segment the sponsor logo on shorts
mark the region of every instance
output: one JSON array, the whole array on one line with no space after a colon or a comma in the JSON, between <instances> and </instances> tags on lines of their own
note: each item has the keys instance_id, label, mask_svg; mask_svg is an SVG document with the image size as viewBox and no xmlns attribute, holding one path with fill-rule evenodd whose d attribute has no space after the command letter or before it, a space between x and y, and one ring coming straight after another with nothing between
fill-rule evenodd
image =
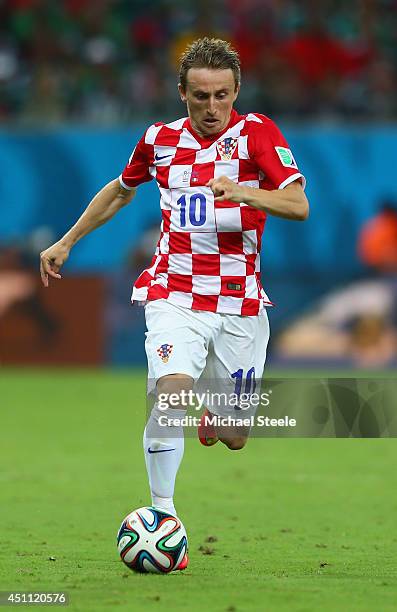
<instances>
[{"instance_id":1,"label":"sponsor logo on shorts","mask_svg":"<svg viewBox=\"0 0 397 612\"><path fill-rule=\"evenodd\" d=\"M174 345L166 344L162 344L157 350L158 356L162 359L163 363L167 363L172 352L173 346Z\"/></svg>"}]
</instances>

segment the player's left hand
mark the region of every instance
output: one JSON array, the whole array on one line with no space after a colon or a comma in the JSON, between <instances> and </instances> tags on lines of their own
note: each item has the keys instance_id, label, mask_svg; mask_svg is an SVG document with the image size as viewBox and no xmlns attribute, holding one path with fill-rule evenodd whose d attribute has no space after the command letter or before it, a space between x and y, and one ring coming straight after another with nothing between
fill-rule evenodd
<instances>
[{"instance_id":1,"label":"player's left hand","mask_svg":"<svg viewBox=\"0 0 397 612\"><path fill-rule=\"evenodd\" d=\"M226 201L226 200L234 202L239 203L243 201L243 191L242 187L225 176L222 176L217 178L209 180L206 186L209 186L213 192L215 196L214 200L217 201Z\"/></svg>"}]
</instances>

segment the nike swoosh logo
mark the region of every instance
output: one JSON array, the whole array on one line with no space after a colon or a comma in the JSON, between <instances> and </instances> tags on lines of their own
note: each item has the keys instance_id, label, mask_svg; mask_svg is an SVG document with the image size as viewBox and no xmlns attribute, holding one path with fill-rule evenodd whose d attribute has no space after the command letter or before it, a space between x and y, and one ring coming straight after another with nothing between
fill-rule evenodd
<instances>
[{"instance_id":1,"label":"nike swoosh logo","mask_svg":"<svg viewBox=\"0 0 397 612\"><path fill-rule=\"evenodd\" d=\"M155 156L155 160L158 161L164 159L168 157L170 157L170 155L159 156L157 153Z\"/></svg>"},{"instance_id":2,"label":"nike swoosh logo","mask_svg":"<svg viewBox=\"0 0 397 612\"><path fill-rule=\"evenodd\" d=\"M175 448L168 449L156 450L151 450L151 449L149 446L148 453L150 454L166 452L168 452L176 450Z\"/></svg>"}]
</instances>

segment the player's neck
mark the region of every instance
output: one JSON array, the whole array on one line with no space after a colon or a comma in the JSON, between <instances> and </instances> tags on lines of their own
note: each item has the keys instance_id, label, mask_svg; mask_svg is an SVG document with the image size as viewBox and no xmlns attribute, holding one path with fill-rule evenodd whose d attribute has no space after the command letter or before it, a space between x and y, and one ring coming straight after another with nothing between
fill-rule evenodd
<instances>
[{"instance_id":1,"label":"player's neck","mask_svg":"<svg viewBox=\"0 0 397 612\"><path fill-rule=\"evenodd\" d=\"M189 116L188 127L193 134L199 142L215 141L233 125L237 122L239 116L236 110L233 107L228 121L225 127L221 130L213 134L205 134L200 131L195 125Z\"/></svg>"}]
</instances>

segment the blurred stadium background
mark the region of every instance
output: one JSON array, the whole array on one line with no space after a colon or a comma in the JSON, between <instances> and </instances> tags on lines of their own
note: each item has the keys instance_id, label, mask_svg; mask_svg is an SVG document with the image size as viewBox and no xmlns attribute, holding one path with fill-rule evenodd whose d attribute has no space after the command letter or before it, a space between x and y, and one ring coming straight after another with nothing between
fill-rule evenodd
<instances>
[{"instance_id":1,"label":"blurred stadium background","mask_svg":"<svg viewBox=\"0 0 397 612\"><path fill-rule=\"evenodd\" d=\"M188 42L204 34L230 39L242 55L243 86L236 106L240 112L258 111L273 117L285 133L307 180L311 212L309 220L303 224L268 218L262 255L263 283L276 305L269 314L273 332L269 363L273 366L394 368L397 360L397 184L395 179L397 124L397 0L305 0L221 0L217 1L155 0L151 2L119 0L0 0L0 302L0 364L145 365L143 310L128 303L132 282L152 255L159 223L158 198L154 183L140 187L137 198L112 221L77 244L63 272L64 278L45 291L39 284L38 253L67 230L100 187L120 173L143 130L153 121L174 119L186 113L176 91L178 57Z\"/></svg>"}]
</instances>

